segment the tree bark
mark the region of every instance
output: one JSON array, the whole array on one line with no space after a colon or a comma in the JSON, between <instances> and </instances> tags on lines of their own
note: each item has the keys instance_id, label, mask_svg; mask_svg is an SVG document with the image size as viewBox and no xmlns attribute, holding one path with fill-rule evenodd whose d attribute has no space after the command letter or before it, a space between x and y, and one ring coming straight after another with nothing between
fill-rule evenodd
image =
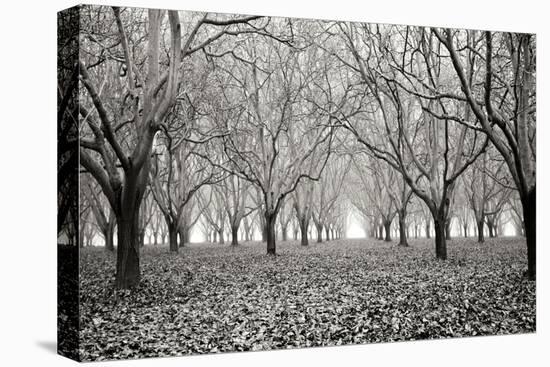
<instances>
[{"instance_id":1,"label":"tree bark","mask_svg":"<svg viewBox=\"0 0 550 367\"><path fill-rule=\"evenodd\" d=\"M301 241L301 245L304 246L308 246L308 223L307 219L301 217L300 222Z\"/></svg>"},{"instance_id":2,"label":"tree bark","mask_svg":"<svg viewBox=\"0 0 550 367\"><path fill-rule=\"evenodd\" d=\"M262 242L266 242L267 240L267 236L268 228L267 223L264 216L264 218L260 218L261 233L262 237Z\"/></svg>"},{"instance_id":3,"label":"tree bark","mask_svg":"<svg viewBox=\"0 0 550 367\"><path fill-rule=\"evenodd\" d=\"M168 226L169 246L170 253L171 252L178 252L179 247L178 244L178 238L177 240L178 234L177 228L175 225L171 224L169 225Z\"/></svg>"},{"instance_id":4,"label":"tree bark","mask_svg":"<svg viewBox=\"0 0 550 367\"><path fill-rule=\"evenodd\" d=\"M275 226L276 216L271 213L267 212L263 215L265 215L266 223L265 227L267 247L267 255L276 255L276 245L275 230Z\"/></svg>"},{"instance_id":5,"label":"tree bark","mask_svg":"<svg viewBox=\"0 0 550 367\"><path fill-rule=\"evenodd\" d=\"M135 211L131 211L123 215L117 216L117 222L118 226L117 239L118 244L117 246L116 289L127 289L137 285L140 279L139 250L139 213Z\"/></svg>"},{"instance_id":6,"label":"tree bark","mask_svg":"<svg viewBox=\"0 0 550 367\"><path fill-rule=\"evenodd\" d=\"M325 226L325 231L326 241L328 242L330 239L330 231L328 227L329 226Z\"/></svg>"},{"instance_id":7,"label":"tree bark","mask_svg":"<svg viewBox=\"0 0 550 367\"><path fill-rule=\"evenodd\" d=\"M114 252L114 228L115 226L113 222L111 221L107 227L106 231L103 234L105 241L105 249L110 252Z\"/></svg>"},{"instance_id":8,"label":"tree bark","mask_svg":"<svg viewBox=\"0 0 550 367\"><path fill-rule=\"evenodd\" d=\"M436 245L436 259L447 260L446 237L446 222L444 218L434 218L435 239Z\"/></svg>"},{"instance_id":9,"label":"tree bark","mask_svg":"<svg viewBox=\"0 0 550 367\"><path fill-rule=\"evenodd\" d=\"M237 246L239 245L238 240L238 233L239 229L238 225L232 225L231 228L231 246Z\"/></svg>"},{"instance_id":10,"label":"tree bark","mask_svg":"<svg viewBox=\"0 0 550 367\"><path fill-rule=\"evenodd\" d=\"M390 233L391 227L391 221L384 221L385 239L386 242L391 242L391 231Z\"/></svg>"},{"instance_id":11,"label":"tree bark","mask_svg":"<svg viewBox=\"0 0 550 367\"><path fill-rule=\"evenodd\" d=\"M179 226L177 230L179 237L179 247L184 247L185 243L187 243L188 242L187 237L186 228L183 226Z\"/></svg>"}]
</instances>

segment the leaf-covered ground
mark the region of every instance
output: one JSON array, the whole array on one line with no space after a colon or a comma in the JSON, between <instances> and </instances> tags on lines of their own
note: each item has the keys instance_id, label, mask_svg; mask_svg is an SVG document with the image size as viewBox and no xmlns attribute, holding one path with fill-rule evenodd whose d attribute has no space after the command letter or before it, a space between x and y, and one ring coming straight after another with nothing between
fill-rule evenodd
<instances>
[{"instance_id":1,"label":"leaf-covered ground","mask_svg":"<svg viewBox=\"0 0 550 367\"><path fill-rule=\"evenodd\" d=\"M535 283L524 278L526 251L523 239L493 239L481 245L472 240L454 239L448 243L449 260L436 261L432 240L411 240L410 248L399 248L394 244L363 240L343 240L301 247L297 242L277 243L277 257L266 256L265 243L248 243L235 248L213 244L191 244L175 256L165 247L145 248L142 253L142 283L136 291L113 292L115 257L98 248L83 250L81 260L81 339L80 352L83 360L96 360L317 346L531 332L535 332Z\"/></svg>"}]
</instances>

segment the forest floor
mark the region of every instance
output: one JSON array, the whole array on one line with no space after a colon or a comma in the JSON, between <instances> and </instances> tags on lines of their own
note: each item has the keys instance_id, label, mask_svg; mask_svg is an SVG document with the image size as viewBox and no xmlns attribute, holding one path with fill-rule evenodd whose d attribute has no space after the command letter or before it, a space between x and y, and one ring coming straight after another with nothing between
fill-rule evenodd
<instances>
[{"instance_id":1,"label":"forest floor","mask_svg":"<svg viewBox=\"0 0 550 367\"><path fill-rule=\"evenodd\" d=\"M526 246L523 239L498 238L479 245L474 239L456 238L448 242L448 261L436 261L433 240L410 240L411 247L405 248L375 240L340 240L303 247L297 242L277 242L277 257L267 256L265 244L258 242L245 243L237 247L215 244L191 244L172 255L165 246L143 248L141 259L142 281L137 290L114 293L115 255L106 253L102 248L86 248L81 252L80 279L81 340L80 351L82 360L94 360L183 355L187 354L367 343L498 334L535 332L535 283L526 279L523 274L526 269Z\"/></svg>"}]
</instances>

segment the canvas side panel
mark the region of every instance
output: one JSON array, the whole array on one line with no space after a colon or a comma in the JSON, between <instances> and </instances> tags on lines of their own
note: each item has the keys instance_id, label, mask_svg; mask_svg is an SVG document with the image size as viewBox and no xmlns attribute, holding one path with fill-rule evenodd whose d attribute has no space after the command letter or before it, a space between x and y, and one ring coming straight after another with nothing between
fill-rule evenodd
<instances>
[{"instance_id":1,"label":"canvas side panel","mask_svg":"<svg viewBox=\"0 0 550 367\"><path fill-rule=\"evenodd\" d=\"M78 302L79 288L79 199L78 170L79 166L78 151L78 81L79 29L80 7L74 7L59 12L57 19L57 73L58 77L57 92L58 115L57 120L58 158L57 172L58 194L58 285L57 292L58 306L57 333L58 353L71 359L79 360L79 308Z\"/></svg>"}]
</instances>

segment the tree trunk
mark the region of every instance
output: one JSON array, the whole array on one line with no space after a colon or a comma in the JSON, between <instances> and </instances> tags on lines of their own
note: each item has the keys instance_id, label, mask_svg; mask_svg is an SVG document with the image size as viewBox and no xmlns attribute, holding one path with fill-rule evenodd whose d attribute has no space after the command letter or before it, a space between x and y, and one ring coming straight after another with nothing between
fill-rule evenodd
<instances>
[{"instance_id":1,"label":"tree trunk","mask_svg":"<svg viewBox=\"0 0 550 367\"><path fill-rule=\"evenodd\" d=\"M267 231L268 233L267 222L264 220L266 219L260 219L261 232L262 236L262 242L266 242L267 240Z\"/></svg>"},{"instance_id":2,"label":"tree trunk","mask_svg":"<svg viewBox=\"0 0 550 367\"><path fill-rule=\"evenodd\" d=\"M522 200L524 219L524 223L527 246L528 268L527 275L530 280L536 280L536 186L531 191L529 191L526 198Z\"/></svg>"},{"instance_id":3,"label":"tree trunk","mask_svg":"<svg viewBox=\"0 0 550 367\"><path fill-rule=\"evenodd\" d=\"M331 229L331 239L334 240L335 240L335 230L333 229Z\"/></svg>"},{"instance_id":4,"label":"tree trunk","mask_svg":"<svg viewBox=\"0 0 550 367\"><path fill-rule=\"evenodd\" d=\"M113 222L110 222L107 227L106 231L104 232L103 233L105 240L105 248L107 251L114 252L114 228L115 226Z\"/></svg>"},{"instance_id":5,"label":"tree trunk","mask_svg":"<svg viewBox=\"0 0 550 367\"><path fill-rule=\"evenodd\" d=\"M440 218L436 219L434 218L435 239L436 245L436 259L447 260L446 237L446 222L444 218Z\"/></svg>"},{"instance_id":6,"label":"tree trunk","mask_svg":"<svg viewBox=\"0 0 550 367\"><path fill-rule=\"evenodd\" d=\"M154 231L153 234L153 245L156 246L158 245L158 231Z\"/></svg>"},{"instance_id":7,"label":"tree trunk","mask_svg":"<svg viewBox=\"0 0 550 367\"><path fill-rule=\"evenodd\" d=\"M276 246L275 229L276 215L267 212L263 215L265 215L266 223L265 227L267 247L267 255L276 255Z\"/></svg>"},{"instance_id":8,"label":"tree trunk","mask_svg":"<svg viewBox=\"0 0 550 367\"><path fill-rule=\"evenodd\" d=\"M487 225L489 233L489 237L491 238L495 237L494 232L494 227L493 222L492 220L488 220L487 223Z\"/></svg>"},{"instance_id":9,"label":"tree trunk","mask_svg":"<svg viewBox=\"0 0 550 367\"><path fill-rule=\"evenodd\" d=\"M117 216L118 231L117 232L117 256L116 279L116 289L127 289L137 285L140 279L139 252L139 213L135 211L131 211L122 215Z\"/></svg>"},{"instance_id":10,"label":"tree trunk","mask_svg":"<svg viewBox=\"0 0 550 367\"><path fill-rule=\"evenodd\" d=\"M464 234L464 238L468 238L468 225L466 224L463 225Z\"/></svg>"},{"instance_id":11,"label":"tree trunk","mask_svg":"<svg viewBox=\"0 0 550 367\"><path fill-rule=\"evenodd\" d=\"M483 243L484 241L484 221L482 218L481 220L477 220L478 242L479 243Z\"/></svg>"},{"instance_id":12,"label":"tree trunk","mask_svg":"<svg viewBox=\"0 0 550 367\"><path fill-rule=\"evenodd\" d=\"M391 227L391 221L384 221L385 239L386 242L390 242L391 240L391 231L390 233Z\"/></svg>"},{"instance_id":13,"label":"tree trunk","mask_svg":"<svg viewBox=\"0 0 550 367\"><path fill-rule=\"evenodd\" d=\"M233 224L231 227L231 246L237 246L239 245L238 240L238 233L239 229L238 225Z\"/></svg>"},{"instance_id":14,"label":"tree trunk","mask_svg":"<svg viewBox=\"0 0 550 367\"><path fill-rule=\"evenodd\" d=\"M186 236L185 229L183 226L179 226L177 231L178 233L179 238L179 242L178 246L183 248L186 242Z\"/></svg>"},{"instance_id":15,"label":"tree trunk","mask_svg":"<svg viewBox=\"0 0 550 367\"><path fill-rule=\"evenodd\" d=\"M330 231L328 227L329 226L325 226L325 231L326 241L328 242L330 239Z\"/></svg>"},{"instance_id":16,"label":"tree trunk","mask_svg":"<svg viewBox=\"0 0 550 367\"><path fill-rule=\"evenodd\" d=\"M308 222L305 218L301 218L300 221L301 242L301 245L304 246L308 246Z\"/></svg>"},{"instance_id":17,"label":"tree trunk","mask_svg":"<svg viewBox=\"0 0 550 367\"><path fill-rule=\"evenodd\" d=\"M178 233L177 228L175 225L171 224L169 225L168 226L169 246L170 253L171 252L178 252L179 247L178 244Z\"/></svg>"},{"instance_id":18,"label":"tree trunk","mask_svg":"<svg viewBox=\"0 0 550 367\"><path fill-rule=\"evenodd\" d=\"M408 246L407 238L406 233L406 225L405 221L406 213L403 212L405 211L400 211L399 216L398 214L399 226L399 241L398 245L400 246L404 246L404 247ZM388 240L387 238L386 241Z\"/></svg>"}]
</instances>

